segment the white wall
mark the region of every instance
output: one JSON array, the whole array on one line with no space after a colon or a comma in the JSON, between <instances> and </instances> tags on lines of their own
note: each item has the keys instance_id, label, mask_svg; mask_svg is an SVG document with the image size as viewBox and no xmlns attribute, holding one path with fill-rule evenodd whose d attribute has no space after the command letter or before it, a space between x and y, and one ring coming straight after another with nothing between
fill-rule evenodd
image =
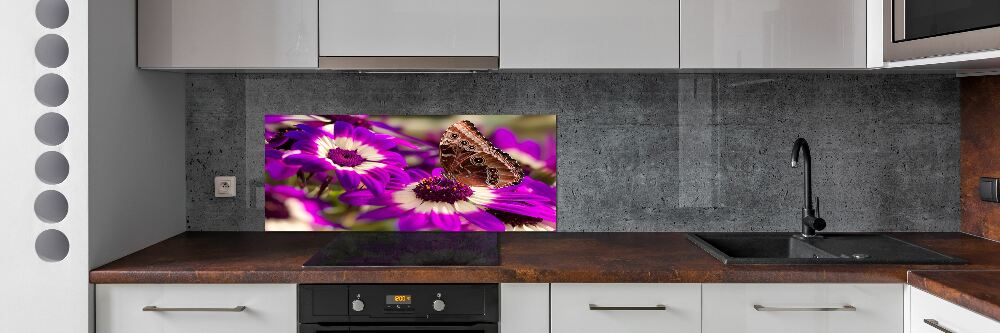
<instances>
[{"instance_id":1,"label":"white wall","mask_svg":"<svg viewBox=\"0 0 1000 333\"><path fill-rule=\"evenodd\" d=\"M46 28L36 18L36 1L5 1L0 12L0 74L0 112L3 122L0 139L4 147L0 160L0 172L5 188L0 193L0 225L0 268L0 332L86 332L91 329L93 312L88 270L185 230L184 131L184 84L182 74L137 71L135 65L134 0L65 0L70 12L64 24ZM45 34L56 34L66 40L69 51L65 63L48 68L35 59L36 42ZM61 75L69 89L65 102L48 107L35 99L35 82L45 74ZM62 115L70 126L66 141L45 144L35 136L35 125L40 116L50 112ZM36 196L50 189L64 194L68 208L64 219L47 222L35 214ZM36 159L45 152L62 153L69 165L65 180L47 183L36 177ZM69 248L65 257L45 261L36 252L36 238L48 230L65 234Z\"/></svg>"},{"instance_id":2,"label":"white wall","mask_svg":"<svg viewBox=\"0 0 1000 333\"><path fill-rule=\"evenodd\" d=\"M89 134L90 144L90 267L94 268L184 231L186 226L185 197L185 155L184 74L139 70L136 66L135 0L90 0L90 104L89 108L90 122Z\"/></svg>"},{"instance_id":3,"label":"white wall","mask_svg":"<svg viewBox=\"0 0 1000 333\"><path fill-rule=\"evenodd\" d=\"M0 278L0 332L86 332L88 325L88 230L87 217L88 153L87 118L88 86L87 3L83 0L68 0L69 18L64 24L53 29L43 27L35 18L36 1L3 1L0 11L0 41L3 51L0 55L0 116L3 120L0 134L3 150L0 160L0 175L4 189L0 193L0 226L0 266L4 268ZM45 34L58 34L67 41L69 52L66 62L55 68L47 68L36 61L34 53L36 41ZM46 112L60 113L69 123L69 134L66 140L54 146L45 145L36 138L34 128L37 119ZM56 223L44 222L35 215L33 207L36 196L44 190L57 190L66 197L68 204L67 217ZM34 84L44 74L57 74L64 78L69 89L66 101L54 107L44 106L34 98ZM43 183L35 175L36 158L48 150L64 154L69 165L67 177L61 182L51 185ZM68 254L59 261L44 261L36 254L35 243L39 234L50 229L63 233L68 240Z\"/></svg>"}]
</instances>

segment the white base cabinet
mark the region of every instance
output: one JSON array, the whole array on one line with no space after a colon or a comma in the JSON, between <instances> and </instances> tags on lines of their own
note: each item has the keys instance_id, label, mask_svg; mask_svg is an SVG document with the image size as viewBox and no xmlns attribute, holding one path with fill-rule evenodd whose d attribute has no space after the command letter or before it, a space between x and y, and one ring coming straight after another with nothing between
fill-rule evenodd
<instances>
[{"instance_id":1,"label":"white base cabinet","mask_svg":"<svg viewBox=\"0 0 1000 333\"><path fill-rule=\"evenodd\" d=\"M500 331L506 333L591 333L618 332L641 333L649 332L696 333L829 333L843 332L862 333L967 333L1000 332L1000 323L920 290L900 284L721 284L559 283L553 284L534 283L530 284L501 284ZM297 333L297 297L295 284L100 284L95 287L96 333L199 333L203 332L276 333Z\"/></svg>"},{"instance_id":2,"label":"white base cabinet","mask_svg":"<svg viewBox=\"0 0 1000 333\"><path fill-rule=\"evenodd\" d=\"M908 316L910 333L940 333L944 332L957 333L975 333L1000 332L1000 323L942 299L916 288L908 287L910 304L910 312Z\"/></svg>"},{"instance_id":3,"label":"white base cabinet","mask_svg":"<svg viewBox=\"0 0 1000 333\"><path fill-rule=\"evenodd\" d=\"M703 333L821 333L849 332L856 333L903 333L904 285L900 284L703 284L703 306L704 312Z\"/></svg>"},{"instance_id":4,"label":"white base cabinet","mask_svg":"<svg viewBox=\"0 0 1000 333\"><path fill-rule=\"evenodd\" d=\"M241 333L297 333L297 317L296 284L250 284L226 285L200 284L196 285L174 284L101 284L96 286L96 333L222 333L226 332ZM233 309L240 306L246 307L241 311L218 311L224 309ZM148 311L151 305L165 311Z\"/></svg>"},{"instance_id":5,"label":"white base cabinet","mask_svg":"<svg viewBox=\"0 0 1000 333\"><path fill-rule=\"evenodd\" d=\"M618 332L641 333L665 332L678 333L696 333L701 331L701 284L602 284L551 284L551 333L597 333Z\"/></svg>"},{"instance_id":6,"label":"white base cabinet","mask_svg":"<svg viewBox=\"0 0 1000 333\"><path fill-rule=\"evenodd\" d=\"M500 331L512 333L549 333L549 283L506 283L500 285Z\"/></svg>"}]
</instances>

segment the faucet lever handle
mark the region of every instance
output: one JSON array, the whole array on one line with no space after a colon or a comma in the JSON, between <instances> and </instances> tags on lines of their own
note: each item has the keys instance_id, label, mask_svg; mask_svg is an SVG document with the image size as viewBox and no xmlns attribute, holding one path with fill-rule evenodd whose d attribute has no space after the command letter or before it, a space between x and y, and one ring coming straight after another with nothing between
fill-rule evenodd
<instances>
[{"instance_id":1,"label":"faucet lever handle","mask_svg":"<svg viewBox=\"0 0 1000 333\"><path fill-rule=\"evenodd\" d=\"M817 218L820 217L820 203L819 196L816 196L815 199L815 214Z\"/></svg>"}]
</instances>

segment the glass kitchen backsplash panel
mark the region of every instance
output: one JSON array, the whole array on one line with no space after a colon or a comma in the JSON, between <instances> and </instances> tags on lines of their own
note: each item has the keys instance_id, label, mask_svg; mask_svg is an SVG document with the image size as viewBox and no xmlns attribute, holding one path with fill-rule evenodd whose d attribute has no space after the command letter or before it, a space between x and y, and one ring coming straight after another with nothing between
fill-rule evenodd
<instances>
[{"instance_id":1,"label":"glass kitchen backsplash panel","mask_svg":"<svg viewBox=\"0 0 1000 333\"><path fill-rule=\"evenodd\" d=\"M266 115L265 123L265 230L274 231L555 231L557 226L556 189L556 116L463 115L457 116L286 115Z\"/></svg>"}]
</instances>

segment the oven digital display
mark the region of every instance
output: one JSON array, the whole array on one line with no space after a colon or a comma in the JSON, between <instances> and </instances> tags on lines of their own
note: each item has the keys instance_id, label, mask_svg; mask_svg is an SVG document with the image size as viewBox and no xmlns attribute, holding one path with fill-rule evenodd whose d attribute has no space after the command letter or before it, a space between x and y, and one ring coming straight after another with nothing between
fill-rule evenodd
<instances>
[{"instance_id":1,"label":"oven digital display","mask_svg":"<svg viewBox=\"0 0 1000 333\"><path fill-rule=\"evenodd\" d=\"M386 295L386 305L408 305L412 303L412 295Z\"/></svg>"}]
</instances>

